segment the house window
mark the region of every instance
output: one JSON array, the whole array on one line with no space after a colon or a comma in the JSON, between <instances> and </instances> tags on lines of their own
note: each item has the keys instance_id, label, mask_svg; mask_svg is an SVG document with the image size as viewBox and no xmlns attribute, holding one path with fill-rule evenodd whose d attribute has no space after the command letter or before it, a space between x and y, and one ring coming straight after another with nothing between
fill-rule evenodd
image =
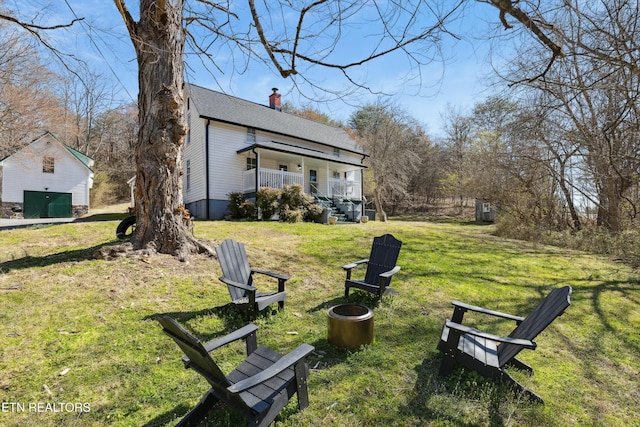
<instances>
[{"instance_id":1,"label":"house window","mask_svg":"<svg viewBox=\"0 0 640 427\"><path fill-rule=\"evenodd\" d=\"M247 142L255 142L256 140L256 133L255 128L247 128Z\"/></svg>"},{"instance_id":2,"label":"house window","mask_svg":"<svg viewBox=\"0 0 640 427\"><path fill-rule=\"evenodd\" d=\"M45 173L54 173L55 161L53 157L45 157L43 158L42 167L42 172Z\"/></svg>"},{"instance_id":3,"label":"house window","mask_svg":"<svg viewBox=\"0 0 640 427\"><path fill-rule=\"evenodd\" d=\"M334 179L340 179L340 173L337 171L333 171L332 174Z\"/></svg>"},{"instance_id":4,"label":"house window","mask_svg":"<svg viewBox=\"0 0 640 427\"><path fill-rule=\"evenodd\" d=\"M187 130L186 140L186 144L189 144L191 141L191 113L187 114L187 125L188 129Z\"/></svg>"},{"instance_id":5,"label":"house window","mask_svg":"<svg viewBox=\"0 0 640 427\"><path fill-rule=\"evenodd\" d=\"M284 172L288 171L288 166L286 165L281 165L283 164L279 165L279 170L282 171L286 171Z\"/></svg>"},{"instance_id":6,"label":"house window","mask_svg":"<svg viewBox=\"0 0 640 427\"><path fill-rule=\"evenodd\" d=\"M249 170L256 169L257 165L256 158L247 158L246 161L246 170Z\"/></svg>"},{"instance_id":7,"label":"house window","mask_svg":"<svg viewBox=\"0 0 640 427\"><path fill-rule=\"evenodd\" d=\"M191 184L191 171L190 160L187 160L186 163L186 189L189 190L190 190Z\"/></svg>"}]
</instances>

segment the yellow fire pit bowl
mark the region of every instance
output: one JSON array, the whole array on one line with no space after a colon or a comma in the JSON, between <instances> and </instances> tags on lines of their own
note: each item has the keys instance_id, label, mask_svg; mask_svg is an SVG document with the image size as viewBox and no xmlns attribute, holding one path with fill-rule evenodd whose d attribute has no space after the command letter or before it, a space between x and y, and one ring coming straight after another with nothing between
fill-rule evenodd
<instances>
[{"instance_id":1,"label":"yellow fire pit bowl","mask_svg":"<svg viewBox=\"0 0 640 427\"><path fill-rule=\"evenodd\" d=\"M362 345L372 343L374 335L374 314L372 310L366 306L355 304L341 304L330 308L327 313L328 323L328 342L339 347L354 348L358 348Z\"/></svg>"}]
</instances>

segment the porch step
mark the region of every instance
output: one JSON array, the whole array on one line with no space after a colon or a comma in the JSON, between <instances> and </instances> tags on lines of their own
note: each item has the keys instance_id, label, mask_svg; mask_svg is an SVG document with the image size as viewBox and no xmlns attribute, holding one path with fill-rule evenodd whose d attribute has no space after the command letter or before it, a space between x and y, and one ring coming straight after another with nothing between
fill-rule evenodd
<instances>
[{"instance_id":1,"label":"porch step","mask_svg":"<svg viewBox=\"0 0 640 427\"><path fill-rule=\"evenodd\" d=\"M332 199L325 197L319 197L314 197L314 201L321 206L326 209L331 209L331 215L338 218L337 223L343 223L354 222L348 218L348 216L339 209L338 209Z\"/></svg>"}]
</instances>

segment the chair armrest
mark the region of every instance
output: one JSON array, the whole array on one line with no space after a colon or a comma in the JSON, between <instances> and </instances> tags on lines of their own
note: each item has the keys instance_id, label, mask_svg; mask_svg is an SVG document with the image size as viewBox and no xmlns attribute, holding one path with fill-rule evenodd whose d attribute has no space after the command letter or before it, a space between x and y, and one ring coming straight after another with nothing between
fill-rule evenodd
<instances>
[{"instance_id":1,"label":"chair armrest","mask_svg":"<svg viewBox=\"0 0 640 427\"><path fill-rule=\"evenodd\" d=\"M300 346L281 358L268 368L250 377L236 383L228 387L227 390L231 393L238 393L262 383L269 379L274 377L295 364L304 359L314 350L314 347L308 344L302 344Z\"/></svg>"},{"instance_id":2,"label":"chair armrest","mask_svg":"<svg viewBox=\"0 0 640 427\"><path fill-rule=\"evenodd\" d=\"M256 288L248 285L233 281L224 277L220 277L219 280L228 285L243 289L243 290L250 291L256 291Z\"/></svg>"},{"instance_id":3,"label":"chair armrest","mask_svg":"<svg viewBox=\"0 0 640 427\"><path fill-rule=\"evenodd\" d=\"M369 261L369 259L363 259L353 263L342 266L343 269L346 270L350 270L356 267L361 264L368 263Z\"/></svg>"},{"instance_id":4,"label":"chair armrest","mask_svg":"<svg viewBox=\"0 0 640 427\"><path fill-rule=\"evenodd\" d=\"M291 277L267 271L252 269L252 273L256 273L265 275L281 280L287 280Z\"/></svg>"},{"instance_id":5,"label":"chair armrest","mask_svg":"<svg viewBox=\"0 0 640 427\"><path fill-rule=\"evenodd\" d=\"M447 328L458 331L462 333L471 335L490 340L503 343L516 345L531 349L535 349L537 345L535 342L529 340L506 337L503 337L481 331L477 329L462 325L461 325L450 320L446 320L445 325Z\"/></svg>"},{"instance_id":6,"label":"chair armrest","mask_svg":"<svg viewBox=\"0 0 640 427\"><path fill-rule=\"evenodd\" d=\"M208 343L207 342L204 346L208 353L209 352L226 345L237 340L244 339L248 336L256 332L259 328L254 324L251 323L239 329L222 337Z\"/></svg>"},{"instance_id":7,"label":"chair armrest","mask_svg":"<svg viewBox=\"0 0 640 427\"><path fill-rule=\"evenodd\" d=\"M381 277L388 278L400 271L401 267L399 266L395 266L393 269L386 272L381 273L379 276Z\"/></svg>"},{"instance_id":8,"label":"chair armrest","mask_svg":"<svg viewBox=\"0 0 640 427\"><path fill-rule=\"evenodd\" d=\"M255 324L251 323L233 332L205 344L204 345L205 350L209 353L218 348L222 347L240 339L244 339L248 337L256 332L258 328ZM187 367L190 362L189 356L183 356L182 361Z\"/></svg>"},{"instance_id":9,"label":"chair armrest","mask_svg":"<svg viewBox=\"0 0 640 427\"><path fill-rule=\"evenodd\" d=\"M488 309L481 307L475 306L458 301L453 300L452 303L456 309L459 308L465 311L472 311L497 317L500 317L505 319L512 320L519 324L521 322L526 318L501 312Z\"/></svg>"}]
</instances>

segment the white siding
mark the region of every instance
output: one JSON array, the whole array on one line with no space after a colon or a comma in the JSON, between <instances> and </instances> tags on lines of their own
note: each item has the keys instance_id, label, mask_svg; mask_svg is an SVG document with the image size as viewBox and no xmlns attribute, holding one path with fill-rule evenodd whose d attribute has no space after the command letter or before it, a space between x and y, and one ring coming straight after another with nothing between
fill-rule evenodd
<instances>
[{"instance_id":1,"label":"white siding","mask_svg":"<svg viewBox=\"0 0 640 427\"><path fill-rule=\"evenodd\" d=\"M30 191L72 193L72 205L89 205L89 190L91 183L91 172L59 143L42 139L31 144L3 161L3 172L2 188L3 202L24 203L23 196L25 190ZM43 157L52 157L54 161L54 173L43 173Z\"/></svg>"},{"instance_id":2,"label":"white siding","mask_svg":"<svg viewBox=\"0 0 640 427\"><path fill-rule=\"evenodd\" d=\"M226 200L230 192L241 192L243 189L243 173L246 169L246 156L252 153L245 155L240 155L236 152L252 143L247 142L247 129L243 127L226 124L212 123L209 129L209 136L210 150L209 154L210 170L210 189L211 199Z\"/></svg>"},{"instance_id":3,"label":"white siding","mask_svg":"<svg viewBox=\"0 0 640 427\"><path fill-rule=\"evenodd\" d=\"M191 103L191 109L186 113L190 115L190 141L183 146L183 166L184 170L183 181L183 199L185 204L195 202L206 198L205 173L205 127L206 121L200 117ZM187 189L186 176L186 170L187 160L190 160L191 176L191 184L189 189Z\"/></svg>"}]
</instances>

